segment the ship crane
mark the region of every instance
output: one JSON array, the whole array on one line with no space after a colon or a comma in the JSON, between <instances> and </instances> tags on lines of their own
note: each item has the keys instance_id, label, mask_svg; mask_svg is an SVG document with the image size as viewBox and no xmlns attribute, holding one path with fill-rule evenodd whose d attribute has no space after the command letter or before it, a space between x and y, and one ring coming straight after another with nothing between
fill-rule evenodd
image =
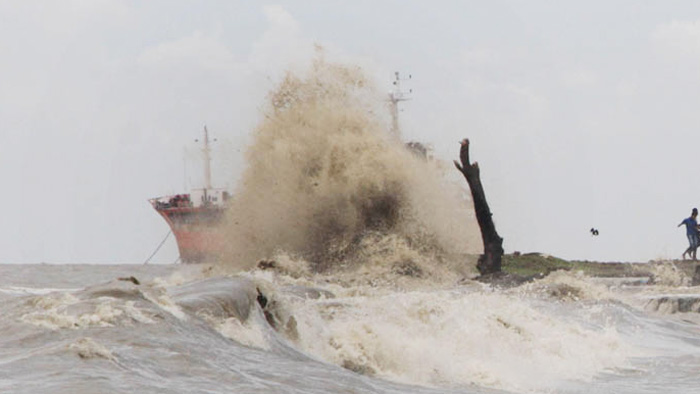
<instances>
[{"instance_id":1,"label":"ship crane","mask_svg":"<svg viewBox=\"0 0 700 394\"><path fill-rule=\"evenodd\" d=\"M400 139L400 132L398 116L399 114L398 102L407 101L411 99L408 95L412 93L412 89L409 89L408 93L401 90L401 80L411 80L411 75L409 74L408 78L401 78L399 72L395 71L394 89L389 94L390 111L392 119L391 131L392 135Z\"/></svg>"}]
</instances>

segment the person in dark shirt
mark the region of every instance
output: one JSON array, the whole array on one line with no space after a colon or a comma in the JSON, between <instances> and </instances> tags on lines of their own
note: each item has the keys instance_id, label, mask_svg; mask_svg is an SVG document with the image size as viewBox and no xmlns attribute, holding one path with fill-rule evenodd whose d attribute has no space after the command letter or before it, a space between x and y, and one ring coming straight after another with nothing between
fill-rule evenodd
<instances>
[{"instance_id":1,"label":"person in dark shirt","mask_svg":"<svg viewBox=\"0 0 700 394\"><path fill-rule=\"evenodd\" d=\"M678 226L685 225L686 229L687 237L689 241L689 247L684 251L683 256L684 261L687 253L694 260L696 260L696 254L698 246L700 242L700 238L698 233L698 229L697 218L698 212L697 208L693 208L691 216L683 220Z\"/></svg>"}]
</instances>

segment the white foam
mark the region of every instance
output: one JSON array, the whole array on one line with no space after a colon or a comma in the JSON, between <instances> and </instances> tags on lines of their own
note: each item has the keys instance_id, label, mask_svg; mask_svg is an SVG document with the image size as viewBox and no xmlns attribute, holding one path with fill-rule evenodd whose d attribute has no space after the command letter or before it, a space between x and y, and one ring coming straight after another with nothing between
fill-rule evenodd
<instances>
[{"instance_id":1,"label":"white foam","mask_svg":"<svg viewBox=\"0 0 700 394\"><path fill-rule=\"evenodd\" d=\"M221 321L213 322L213 325L216 330L224 336L244 345L265 350L269 350L270 346L266 338L262 327L256 319L248 319L244 322L242 322L237 318L228 318Z\"/></svg>"},{"instance_id":2,"label":"white foam","mask_svg":"<svg viewBox=\"0 0 700 394\"><path fill-rule=\"evenodd\" d=\"M656 285L677 287L680 286L688 286L692 280L680 270L671 262L663 262L661 263L652 265L652 282Z\"/></svg>"},{"instance_id":3,"label":"white foam","mask_svg":"<svg viewBox=\"0 0 700 394\"><path fill-rule=\"evenodd\" d=\"M526 300L498 293L437 291L400 293L384 296L360 297L289 304L296 321L300 339L296 342L300 349L324 360L406 383L425 385L453 385L476 384L495 388L519 391L546 390L565 380L588 380L607 369L623 366L631 351L613 327L597 330L584 328L575 323L562 321L534 308Z\"/></svg>"},{"instance_id":4,"label":"white foam","mask_svg":"<svg viewBox=\"0 0 700 394\"><path fill-rule=\"evenodd\" d=\"M539 294L564 300L578 301L581 300L602 300L615 298L606 285L592 280L581 271L574 271L560 270L551 273L543 278L514 289L510 292L521 294L525 292L536 295Z\"/></svg>"},{"instance_id":5,"label":"white foam","mask_svg":"<svg viewBox=\"0 0 700 394\"><path fill-rule=\"evenodd\" d=\"M151 291L146 291L142 292L145 298L153 303L165 311L169 313L180 320L187 320L187 315L169 296L164 288L160 287L156 287Z\"/></svg>"},{"instance_id":6,"label":"white foam","mask_svg":"<svg viewBox=\"0 0 700 394\"><path fill-rule=\"evenodd\" d=\"M93 327L111 327L122 323L127 324L134 322L145 324L153 324L155 321L136 306L134 301L128 301L124 302L106 297L101 297L97 300L83 301L68 293L36 297L32 302L36 309L19 317L21 321L43 328L52 330L67 329L83 329Z\"/></svg>"},{"instance_id":7,"label":"white foam","mask_svg":"<svg viewBox=\"0 0 700 394\"><path fill-rule=\"evenodd\" d=\"M16 286L7 286L9 287L0 288L0 293L11 295L44 295L49 294L55 292L75 292L83 289L81 288L36 288Z\"/></svg>"},{"instance_id":8,"label":"white foam","mask_svg":"<svg viewBox=\"0 0 700 394\"><path fill-rule=\"evenodd\" d=\"M75 351L80 357L85 359L102 358L109 360L115 360L114 356L110 350L101 344L89 337L85 337L69 345L68 348Z\"/></svg>"}]
</instances>

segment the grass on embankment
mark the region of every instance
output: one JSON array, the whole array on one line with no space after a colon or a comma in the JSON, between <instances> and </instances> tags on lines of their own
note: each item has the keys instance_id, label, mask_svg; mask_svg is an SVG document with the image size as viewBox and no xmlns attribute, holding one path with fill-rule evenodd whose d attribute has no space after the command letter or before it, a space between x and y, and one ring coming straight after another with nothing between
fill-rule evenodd
<instances>
[{"instance_id":1,"label":"grass on embankment","mask_svg":"<svg viewBox=\"0 0 700 394\"><path fill-rule=\"evenodd\" d=\"M575 261L569 261L539 253L527 253L518 255L510 254L502 256L502 268L504 272L526 277L537 275L546 275L553 271L562 270L582 271L589 276L600 277L624 277L653 276L654 266L661 262L637 263ZM673 261L677 268L681 270L691 278L698 262L688 261Z\"/></svg>"}]
</instances>

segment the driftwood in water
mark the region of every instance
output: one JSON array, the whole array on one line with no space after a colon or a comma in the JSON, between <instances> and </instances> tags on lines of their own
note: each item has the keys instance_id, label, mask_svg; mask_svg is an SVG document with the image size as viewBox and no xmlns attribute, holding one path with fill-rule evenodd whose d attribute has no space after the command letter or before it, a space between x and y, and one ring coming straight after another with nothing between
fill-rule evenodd
<instances>
[{"instance_id":1,"label":"driftwood in water","mask_svg":"<svg viewBox=\"0 0 700 394\"><path fill-rule=\"evenodd\" d=\"M492 219L492 214L489 208L480 179L480 170L477 162L470 164L469 159L469 140L465 139L461 142L460 157L461 164L454 160L454 163L457 168L465 177L469 185L471 192L477 219L481 232L484 249L484 253L478 258L477 268L482 276L501 272L501 258L504 251L502 246L503 240L498 234Z\"/></svg>"}]
</instances>

